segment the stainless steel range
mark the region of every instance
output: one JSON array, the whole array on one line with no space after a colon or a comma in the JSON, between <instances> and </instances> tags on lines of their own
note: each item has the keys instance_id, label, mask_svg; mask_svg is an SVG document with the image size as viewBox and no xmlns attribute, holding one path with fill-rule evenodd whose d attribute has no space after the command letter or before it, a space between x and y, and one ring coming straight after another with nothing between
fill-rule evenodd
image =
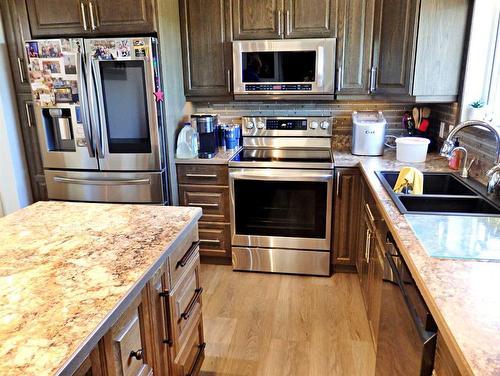
<instances>
[{"instance_id":1,"label":"stainless steel range","mask_svg":"<svg viewBox=\"0 0 500 376\"><path fill-rule=\"evenodd\" d=\"M243 148L229 163L233 270L241 270L318 275L330 275L330 264L332 209L332 195L334 180L334 163L331 150L332 119L327 117L244 117L242 126Z\"/></svg>"}]
</instances>

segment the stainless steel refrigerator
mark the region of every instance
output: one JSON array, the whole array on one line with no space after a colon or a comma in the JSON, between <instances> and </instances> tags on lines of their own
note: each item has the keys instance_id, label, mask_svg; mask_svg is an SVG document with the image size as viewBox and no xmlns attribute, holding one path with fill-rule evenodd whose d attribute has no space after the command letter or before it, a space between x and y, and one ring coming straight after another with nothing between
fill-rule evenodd
<instances>
[{"instance_id":1,"label":"stainless steel refrigerator","mask_svg":"<svg viewBox=\"0 0 500 376\"><path fill-rule=\"evenodd\" d=\"M166 157L161 103L164 99L161 85L157 39L149 37L99 39L52 39L26 41L26 51L34 103L36 122L45 173L49 199L96 202L147 203L167 204Z\"/></svg>"}]
</instances>

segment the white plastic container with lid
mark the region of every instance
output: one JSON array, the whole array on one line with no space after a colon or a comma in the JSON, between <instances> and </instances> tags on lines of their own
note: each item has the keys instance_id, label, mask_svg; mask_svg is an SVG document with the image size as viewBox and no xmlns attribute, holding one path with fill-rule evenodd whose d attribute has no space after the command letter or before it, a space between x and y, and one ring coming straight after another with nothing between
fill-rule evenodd
<instances>
[{"instance_id":1,"label":"white plastic container with lid","mask_svg":"<svg viewBox=\"0 0 500 376\"><path fill-rule=\"evenodd\" d=\"M197 134L196 130L192 127L190 123L184 123L184 126L180 132L178 136L177 143L176 158L181 159L187 159L196 158L198 155L198 143Z\"/></svg>"},{"instance_id":2,"label":"white plastic container with lid","mask_svg":"<svg viewBox=\"0 0 500 376\"><path fill-rule=\"evenodd\" d=\"M381 111L376 112L374 111L357 111L352 114L353 127L352 128L352 145L351 150L353 155L370 156L383 156L387 122Z\"/></svg>"},{"instance_id":3,"label":"white plastic container with lid","mask_svg":"<svg viewBox=\"0 0 500 376\"><path fill-rule=\"evenodd\" d=\"M425 138L419 137L401 137L395 139L396 145L396 157L398 161L405 162L416 163L421 162L425 162L430 141L430 140Z\"/></svg>"}]
</instances>

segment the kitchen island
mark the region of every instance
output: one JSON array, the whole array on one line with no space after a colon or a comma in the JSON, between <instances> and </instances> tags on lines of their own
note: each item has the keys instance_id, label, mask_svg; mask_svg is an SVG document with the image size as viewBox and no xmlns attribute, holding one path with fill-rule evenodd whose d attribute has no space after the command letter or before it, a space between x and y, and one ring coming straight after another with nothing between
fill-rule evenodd
<instances>
[{"instance_id":1,"label":"kitchen island","mask_svg":"<svg viewBox=\"0 0 500 376\"><path fill-rule=\"evenodd\" d=\"M127 341L134 344L140 331L139 342L152 343L165 332L172 331L154 327L159 324L150 318L154 315L155 301L140 300L144 296L151 296L152 287L162 290L175 289L188 275L190 270L198 271L199 260L197 244L197 222L201 215L201 209L197 208L56 202L40 202L0 219L0 375L36 375L73 374L97 347L112 352L117 349L124 352ZM126 353L123 368L152 369L164 361L152 345L140 351L137 362ZM125 314L138 299L136 314L124 327L134 329L129 333L121 329L119 336L114 336L114 326L120 324ZM100 359L109 358L98 366L110 370L123 366L116 364L116 354L101 354ZM174 329L172 360L182 352L184 344L174 342L184 340ZM197 294L197 315L193 314L194 319L201 320L201 301ZM150 280L161 273L160 283L149 288ZM147 333L154 329L157 333ZM120 336L126 340L120 342Z\"/></svg>"}]
</instances>

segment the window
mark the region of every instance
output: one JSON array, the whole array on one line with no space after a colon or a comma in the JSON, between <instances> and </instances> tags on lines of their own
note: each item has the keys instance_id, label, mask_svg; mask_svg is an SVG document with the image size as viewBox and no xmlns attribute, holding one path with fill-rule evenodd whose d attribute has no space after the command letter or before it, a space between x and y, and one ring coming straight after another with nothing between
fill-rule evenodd
<instances>
[{"instance_id":1,"label":"window","mask_svg":"<svg viewBox=\"0 0 500 376\"><path fill-rule=\"evenodd\" d=\"M485 102L484 119L491 121L493 125L500 127L500 1L476 1L474 6L468 54L463 89L461 112L460 117L462 121L470 118L469 110L471 103L478 101Z\"/></svg>"},{"instance_id":2,"label":"window","mask_svg":"<svg viewBox=\"0 0 500 376\"><path fill-rule=\"evenodd\" d=\"M488 96L486 100L487 104L487 111L486 118L487 120L492 119L493 124L500 127L500 16L497 25L497 29L495 41L495 45L492 64L491 77L488 87Z\"/></svg>"}]
</instances>

